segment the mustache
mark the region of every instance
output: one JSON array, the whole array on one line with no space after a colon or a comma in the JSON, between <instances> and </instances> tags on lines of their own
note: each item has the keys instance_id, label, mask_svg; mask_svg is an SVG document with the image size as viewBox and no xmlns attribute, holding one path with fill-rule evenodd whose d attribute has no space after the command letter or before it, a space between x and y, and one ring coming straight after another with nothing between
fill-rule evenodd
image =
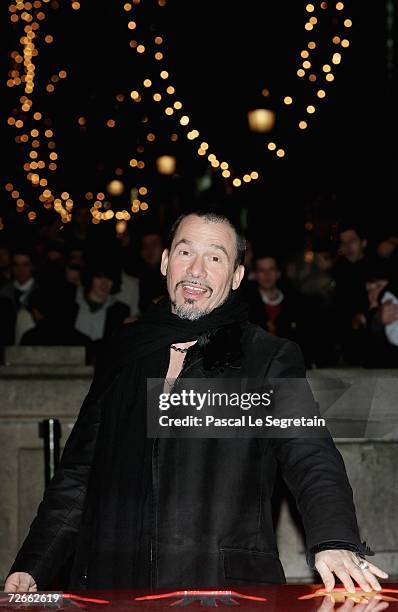
<instances>
[{"instance_id":1,"label":"mustache","mask_svg":"<svg viewBox=\"0 0 398 612\"><path fill-rule=\"evenodd\" d=\"M190 279L186 279L179 281L176 285L176 289L180 286L181 286L185 284L189 284L195 286L196 286L207 289L212 292L214 290L208 285L206 285L197 281L189 280Z\"/></svg>"}]
</instances>

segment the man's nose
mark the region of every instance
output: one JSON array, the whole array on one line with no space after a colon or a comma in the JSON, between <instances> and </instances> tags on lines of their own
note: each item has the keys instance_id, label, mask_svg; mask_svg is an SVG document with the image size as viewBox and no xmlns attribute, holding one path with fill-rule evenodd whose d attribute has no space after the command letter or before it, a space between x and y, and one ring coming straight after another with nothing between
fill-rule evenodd
<instances>
[{"instance_id":1,"label":"man's nose","mask_svg":"<svg viewBox=\"0 0 398 612\"><path fill-rule=\"evenodd\" d=\"M202 277L206 276L206 270L204 261L203 257L199 256L196 256L191 262L187 269L187 273L194 277Z\"/></svg>"}]
</instances>

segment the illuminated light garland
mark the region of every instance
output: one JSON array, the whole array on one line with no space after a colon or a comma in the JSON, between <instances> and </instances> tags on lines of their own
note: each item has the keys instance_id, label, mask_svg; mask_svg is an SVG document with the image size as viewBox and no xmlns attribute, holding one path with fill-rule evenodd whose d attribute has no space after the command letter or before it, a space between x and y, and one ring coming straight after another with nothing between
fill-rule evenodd
<instances>
[{"instance_id":1,"label":"illuminated light garland","mask_svg":"<svg viewBox=\"0 0 398 612\"><path fill-rule=\"evenodd\" d=\"M304 78L307 73L306 71L313 67L313 61L310 61L310 51L314 51L317 46L315 41L309 41L307 44L307 49L303 49L300 53L301 65L297 70L296 73L299 78ZM322 66L322 71L326 84L334 81L334 75L332 72L332 65L339 65L342 60L342 53L333 51L330 63L324 63ZM336 35L332 37L332 43L347 48L350 44L349 40ZM314 95L319 99L326 99L327 93L325 89L321 88L314 91ZM305 110L308 115L314 114L317 106L313 103L306 105ZM307 23L312 27L304 29L312 30L313 26L319 23L319 19L312 15ZM298 122L298 129L303 130L308 128L308 121L303 119ZM345 28L351 28L353 23L351 19L343 17L343 24ZM319 77L313 72L308 75L308 79L311 83L315 83ZM292 106L291 97L286 95L283 100L284 104L290 107ZM315 4L307 4L306 11L312 14L315 10ZM335 5L336 11L341 11L345 8L343 2L339 2ZM320 2L320 9L328 8L328 2ZM271 148L271 150L276 152L276 148Z\"/></svg>"},{"instance_id":2,"label":"illuminated light garland","mask_svg":"<svg viewBox=\"0 0 398 612\"><path fill-rule=\"evenodd\" d=\"M27 24L23 26L24 35L19 40L22 46L22 55L16 51L10 53L15 65L8 75L12 78L7 81L8 87L22 85L26 95L20 97L21 111L24 117L14 122L8 121L8 125L14 125L18 130L33 121L40 122L43 118L42 112L35 111L32 116L30 113L34 102L28 96L35 91L35 73L36 69L33 58L38 56L38 51L35 45L35 41L39 36L40 23L46 16L43 10L39 10L41 6L41 2L34 1L33 5L29 3L18 2L9 6L12 23L16 23L19 19ZM39 141L41 130L46 138L53 138L53 130L32 128L29 134L23 134L16 138L16 142L26 144L31 140L28 156L31 161L24 163L23 168L26 174L26 179L34 187L48 187L39 194L38 199L46 209L53 207L61 216L64 223L69 222L71 218L70 212L73 206L73 202L70 198L64 207L61 199L56 197L48 185L48 179L42 176L37 170L43 170L48 166L49 170L54 171L57 166L54 161L59 157L53 150L56 146L54 139L48 142L45 154L43 151L45 144ZM46 87L46 91L50 93L54 92L54 84L68 75L63 69L57 75L53 75ZM29 210L22 198L17 198L17 211ZM29 211L27 217L29 221L35 220L38 214L34 211ZM48 34L45 38L45 43L52 43L53 37ZM39 154L44 157L48 155L48 162L39 158ZM49 124L48 120L43 120L44 126Z\"/></svg>"},{"instance_id":3,"label":"illuminated light garland","mask_svg":"<svg viewBox=\"0 0 398 612\"><path fill-rule=\"evenodd\" d=\"M14 51L10 54L14 64L13 69L8 73L7 87L23 86L26 94L20 98L21 110L25 115L22 120L8 117L7 124L21 131L28 122L33 103L29 96L35 89L35 67L33 58L39 56L35 43L39 33L40 23L46 16L39 1L35 1L31 10L31 3L18 2L9 6L11 23L23 22L25 35L21 37L22 53ZM23 165L27 180L34 186L47 187L48 181L37 172L31 171L47 169L53 172L57 169L58 156L55 150L55 141L48 142L49 156L49 163L40 158L36 149L40 149L40 140L32 140L29 161ZM207 148L201 146L196 150L199 156L206 156L211 166L219 169L223 178L230 179L235 187L259 178L257 170L238 178L232 175L227 162L220 162L215 156L211 161L206 153ZM69 199L68 206L64 206L62 198L59 198L48 188L40 194L39 199L45 208L54 207L60 214L64 222L70 221L73 200ZM169 84L170 70L162 69L158 74L165 89L164 93L157 92L153 94L153 100L160 103L167 96L173 96L176 92L175 87ZM331 64L336 65L341 63L341 53L334 52L329 64L323 64L324 80L331 83L335 78L331 71ZM186 134L187 140L195 140L199 135L199 131L190 126L191 120L187 113L180 117L175 117L183 127L189 126L189 130ZM301 79L312 66L309 50L305 49L301 53L302 67L296 72ZM314 14L316 7L312 4L307 4L306 9L311 15L305 25L305 29L312 30L320 21ZM164 109L171 117L186 106L179 100L171 100ZM54 84L67 76L66 70L52 76L47 91L52 94ZM349 40L336 35L332 39L333 44L347 49L350 44ZM130 167L141 169L145 168L145 161L132 158L129 163ZM137 53L146 53L145 45L136 41L130 41L130 46L136 49ZM16 142L26 144L33 135L21 134L16 137ZM129 17L128 28L132 32L138 28L137 19ZM140 4L140 0L135 0L131 3L125 3L123 9L129 13L135 5ZM133 101L138 103L142 101L142 95L136 90L130 94ZM36 121L50 122L39 112L35 112L32 117ZM314 93L318 100L326 97L326 90L319 89ZM293 108L293 100L290 95L283 98L284 105ZM285 149L275 147L272 151L279 157L285 156ZM20 197L17 202L17 211L28 209ZM156 51L154 55L156 62L164 60L164 52ZM154 40L155 45L160 46L164 41L163 36L155 35ZM352 20L343 16L344 27L348 29L352 27ZM52 44L55 38L48 33L43 39L46 44ZM306 104L307 115L315 112L315 104ZM308 127L307 121L301 120L297 125L302 131ZM145 89L150 90L153 82L146 78L143 84ZM344 3L339 2L334 6L338 12L344 11ZM83 128L86 123L85 117L78 117L78 124ZM310 51L316 49L316 42L310 41L307 46ZM80 8L79 2L73 1L70 6L76 11ZM317 80L316 74L311 73L308 78L312 83ZM271 94L268 89L263 89L261 93L265 98ZM147 135L148 142L153 142L155 135L151 133ZM320 9L328 8L328 2L320 2ZM108 127L115 127L115 121L111 119L107 122ZM172 134L171 141L178 140L178 134ZM116 98L120 101L125 98L121 95ZM166 5L162 0L158 6ZM106 220L111 217L107 213Z\"/></svg>"},{"instance_id":4,"label":"illuminated light garland","mask_svg":"<svg viewBox=\"0 0 398 612\"><path fill-rule=\"evenodd\" d=\"M224 167L215 156L208 155L205 148L199 146L196 151L197 155L201 157L206 157L212 168L219 168L224 179L231 180L233 186L238 187L260 177L257 172L246 174L240 177L232 175L230 170ZM184 127L191 123L191 119L187 113L179 118L175 111L181 110L186 104L176 100L165 104L163 108L164 114L176 120ZM302 61L301 66L297 71L298 78L305 78L308 70L313 69L313 62L310 58L310 52L315 50L317 46L315 41L309 41L306 49L301 51L300 56ZM315 26L319 26L320 22L319 16L314 15L316 6L312 3L308 3L305 8L309 15L304 27L306 31L313 31ZM336 65L340 64L342 57L340 52L334 52L329 64L324 64L322 69L326 83L334 81L334 76L331 70L331 64ZM174 85L168 85L163 93L158 91L152 94L152 99L157 102L162 102L165 94L174 95L176 91ZM286 154L285 148L279 147L267 147L269 151L274 152L277 158L283 158ZM332 42L339 45L346 49L349 45L349 39L342 39L338 36L333 36ZM158 74L162 80L168 81L171 73L168 66L162 69ZM316 104L306 102L305 109L307 116L316 113ZM314 92L314 96L319 100L326 98L326 90L318 87ZM186 133L187 139L193 140L199 135L199 131L190 126L190 131ZM283 97L284 106L294 108L292 96L287 95ZM308 129L308 120L301 119L298 123L298 129L303 130ZM165 38L158 34L153 37L154 45L161 45ZM154 55L156 61L165 60L165 55L163 51L156 51ZM320 78L313 70L308 76L309 82L314 83ZM352 27L352 20L347 17L343 17L343 23L346 28ZM336 11L344 11L344 2L336 2L335 7ZM329 6L327 2L320 2L320 9L325 10ZM265 88L261 92L264 97L271 95L269 89ZM135 28L139 25L137 15L134 15ZM165 6L165 1L158 1L158 6Z\"/></svg>"},{"instance_id":5,"label":"illuminated light garland","mask_svg":"<svg viewBox=\"0 0 398 612\"><path fill-rule=\"evenodd\" d=\"M23 164L26 181L36 188L43 188L37 197L45 209L53 208L61 217L64 224L71 221L74 202L66 191L59 195L48 184L48 179L37 170L57 171L57 156L53 130L49 128L51 120L38 110L31 114L33 101L29 96L35 92L35 77L36 67L33 59L39 55L35 42L39 38L40 24L46 17L40 0L25 3L17 0L16 4L9 4L10 20L13 25L21 20L24 34L18 39L22 47L21 52L12 51L10 56L13 63L8 73L7 87L23 86L25 95L19 97L20 109L23 114L19 120L12 116L7 119L8 126L21 130L34 122L38 122L38 128L31 129L30 133L18 134L15 139L16 144L31 144L28 153L29 160ZM16 209L18 213L26 211L28 220L33 222L37 217L37 213L31 210L19 196L19 192L12 187L11 196L16 202ZM108 220L114 217L110 202L101 202L100 206L104 205L108 210L100 212L97 205L92 220L94 224L102 220ZM67 70L59 70L57 74L53 74L44 88L47 93L53 93L56 85L68 76ZM54 41L52 34L46 34L43 38L44 43L51 45ZM77 122L82 129L86 124L86 117L78 117ZM115 120L111 118L106 121L106 126L113 129L116 125ZM71 3L71 8L76 11L80 9L80 3L74 0ZM138 169L145 168L145 162L141 160L136 163ZM128 211L123 211L123 221L130 218ZM47 146L40 139L40 133L48 140ZM115 97L120 102L124 100L124 95L120 94ZM56 9L60 7L57 2L52 2L51 7ZM147 204L139 210L147 210ZM0 229L4 229L4 224L0 222ZM43 0L44 5L50 0ZM6 191L11 183L6 184ZM137 101L141 100L138 93ZM43 160L48 155L48 161Z\"/></svg>"}]
</instances>

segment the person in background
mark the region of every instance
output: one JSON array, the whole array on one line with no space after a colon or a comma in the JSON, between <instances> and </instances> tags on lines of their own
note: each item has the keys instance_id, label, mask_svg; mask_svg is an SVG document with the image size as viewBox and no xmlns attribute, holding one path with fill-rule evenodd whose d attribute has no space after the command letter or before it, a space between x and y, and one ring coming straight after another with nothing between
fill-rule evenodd
<instances>
[{"instance_id":1,"label":"person in background","mask_svg":"<svg viewBox=\"0 0 398 612\"><path fill-rule=\"evenodd\" d=\"M24 333L21 339L21 345L52 346L84 346L89 353L91 346L91 341L89 337L75 329L73 325L73 310L66 307L61 295L48 289L43 289L37 288L29 296L28 306L35 322L35 327Z\"/></svg>"},{"instance_id":2,"label":"person in background","mask_svg":"<svg viewBox=\"0 0 398 612\"><path fill-rule=\"evenodd\" d=\"M379 242L376 247L376 254L379 262L383 264L388 274L389 278L393 278L396 274L396 270L398 269L398 235L390 235Z\"/></svg>"},{"instance_id":3,"label":"person in background","mask_svg":"<svg viewBox=\"0 0 398 612\"><path fill-rule=\"evenodd\" d=\"M333 272L335 260L334 255L331 251L329 242L325 240L316 240L313 245L314 258L307 276L303 277L299 285L299 291L306 303L307 323L306 345L310 356L311 368L336 366L339 360L339 353L336 338L335 305L335 283Z\"/></svg>"},{"instance_id":4,"label":"person in background","mask_svg":"<svg viewBox=\"0 0 398 612\"><path fill-rule=\"evenodd\" d=\"M376 251L379 257L387 260L396 255L397 253L398 240L398 236L390 235L389 236L380 241L377 246Z\"/></svg>"},{"instance_id":5,"label":"person in background","mask_svg":"<svg viewBox=\"0 0 398 612\"><path fill-rule=\"evenodd\" d=\"M63 236L67 244L75 244L77 248L82 249L86 246L92 235L92 230L90 205L82 202L78 207L74 208L71 222L66 225L63 231Z\"/></svg>"},{"instance_id":6,"label":"person in background","mask_svg":"<svg viewBox=\"0 0 398 612\"><path fill-rule=\"evenodd\" d=\"M34 257L32 252L23 248L18 248L13 251L11 262L11 271L12 277L0 290L0 297L8 299L11 303L14 313L13 320L15 321L13 327L8 336L12 340L12 344L19 344L21 338L24 332L34 327L34 321L27 307L29 297L33 290L38 286L34 276Z\"/></svg>"},{"instance_id":7,"label":"person in background","mask_svg":"<svg viewBox=\"0 0 398 612\"><path fill-rule=\"evenodd\" d=\"M254 262L254 251L252 242L250 240L246 240L246 249L244 259L245 273L245 277L247 281L253 280L254 276L253 266Z\"/></svg>"},{"instance_id":8,"label":"person in background","mask_svg":"<svg viewBox=\"0 0 398 612\"><path fill-rule=\"evenodd\" d=\"M140 254L140 261L138 265L139 291L139 311L144 312L154 299L158 298L165 293L166 289L164 279L160 272L159 268L163 249L163 239L158 231L149 230L142 235L139 254Z\"/></svg>"},{"instance_id":9,"label":"person in background","mask_svg":"<svg viewBox=\"0 0 398 612\"><path fill-rule=\"evenodd\" d=\"M368 309L368 298L366 290L366 280L372 265L372 259L366 254L367 240L360 228L352 224L348 224L340 227L339 236L340 259L337 261L334 273L336 285L336 326L343 360L346 365L352 366L361 364L363 355L363 348L360 338L356 332Z\"/></svg>"},{"instance_id":10,"label":"person in background","mask_svg":"<svg viewBox=\"0 0 398 612\"><path fill-rule=\"evenodd\" d=\"M16 312L14 305L11 300L6 297L0 296L0 347L13 345L14 341L15 334Z\"/></svg>"},{"instance_id":11,"label":"person in background","mask_svg":"<svg viewBox=\"0 0 398 612\"><path fill-rule=\"evenodd\" d=\"M120 290L116 295L117 300L125 304L129 307L130 315L129 321L132 322L139 317L140 313L139 306L139 299L140 295L139 290L139 280L138 278L127 273L125 269L122 267Z\"/></svg>"},{"instance_id":12,"label":"person in background","mask_svg":"<svg viewBox=\"0 0 398 612\"><path fill-rule=\"evenodd\" d=\"M98 263L92 265L83 275L83 285L77 289L75 300L76 315L74 321L75 329L89 337L94 344L94 355L98 355L103 345L102 341L109 338L113 333L129 316L129 306L117 300L115 293L118 291L120 282L120 271L110 263Z\"/></svg>"},{"instance_id":13,"label":"person in background","mask_svg":"<svg viewBox=\"0 0 398 612\"><path fill-rule=\"evenodd\" d=\"M82 266L72 261L67 261L65 267L65 282L71 286L77 289L81 284Z\"/></svg>"},{"instance_id":14,"label":"person in background","mask_svg":"<svg viewBox=\"0 0 398 612\"><path fill-rule=\"evenodd\" d=\"M3 243L4 244L0 244L0 289L10 281L11 275L11 268L10 270L11 262L11 257L10 250L7 244Z\"/></svg>"},{"instance_id":15,"label":"person in background","mask_svg":"<svg viewBox=\"0 0 398 612\"><path fill-rule=\"evenodd\" d=\"M366 284L369 303L369 307L365 317L361 320L361 324L358 328L358 332L364 336L365 348L363 352L363 366L368 367L381 368L398 367L398 282L389 280L385 268L379 266L369 274Z\"/></svg>"},{"instance_id":16,"label":"person in background","mask_svg":"<svg viewBox=\"0 0 398 612\"><path fill-rule=\"evenodd\" d=\"M59 241L52 241L45 244L44 246L40 265L37 272L38 284L41 286L47 286L55 288L55 286L63 282L65 271L65 245Z\"/></svg>"},{"instance_id":17,"label":"person in background","mask_svg":"<svg viewBox=\"0 0 398 612\"><path fill-rule=\"evenodd\" d=\"M253 265L253 281L248 283L245 293L245 298L249 305L249 320L258 325L273 335L284 337L297 342L301 346L307 362L307 352L303 345L305 341L304 328L304 302L299 294L289 290L282 291L279 285L281 280L281 270L275 255L264 254L255 257Z\"/></svg>"},{"instance_id":18,"label":"person in background","mask_svg":"<svg viewBox=\"0 0 398 612\"><path fill-rule=\"evenodd\" d=\"M85 268L86 263L85 250L78 244L72 243L68 245L66 256L66 261L71 264L80 266L81 268Z\"/></svg>"}]
</instances>

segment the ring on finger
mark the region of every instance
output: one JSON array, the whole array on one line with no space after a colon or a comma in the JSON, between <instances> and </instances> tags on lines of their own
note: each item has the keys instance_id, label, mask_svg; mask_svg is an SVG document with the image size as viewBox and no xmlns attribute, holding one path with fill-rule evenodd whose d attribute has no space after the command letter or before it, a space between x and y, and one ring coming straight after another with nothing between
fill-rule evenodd
<instances>
[{"instance_id":1,"label":"ring on finger","mask_svg":"<svg viewBox=\"0 0 398 612\"><path fill-rule=\"evenodd\" d=\"M354 555L355 559L354 563L360 568L358 569L364 570L369 568L369 564L367 563L365 559L361 558L356 555Z\"/></svg>"}]
</instances>

